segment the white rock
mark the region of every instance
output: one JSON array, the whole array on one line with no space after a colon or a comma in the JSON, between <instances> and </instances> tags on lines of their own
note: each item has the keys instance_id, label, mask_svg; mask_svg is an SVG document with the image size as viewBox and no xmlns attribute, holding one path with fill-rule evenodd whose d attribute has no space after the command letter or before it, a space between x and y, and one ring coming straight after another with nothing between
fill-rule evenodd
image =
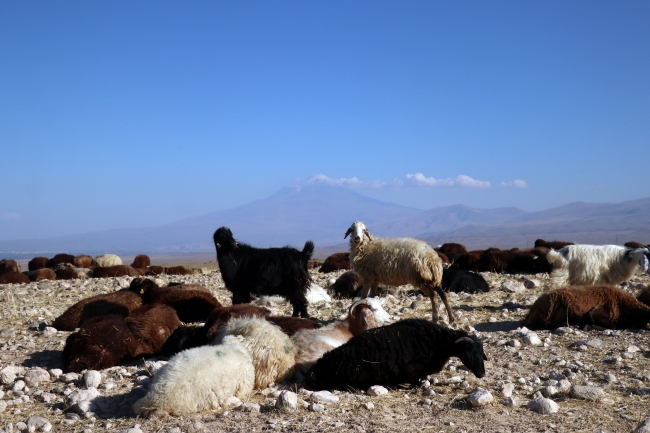
<instances>
[{"instance_id":1,"label":"white rock","mask_svg":"<svg viewBox=\"0 0 650 433\"><path fill-rule=\"evenodd\" d=\"M63 373L64 372L60 369L56 368L52 369L50 369L49 372L50 376L54 379L58 379Z\"/></svg>"},{"instance_id":2,"label":"white rock","mask_svg":"<svg viewBox=\"0 0 650 433\"><path fill-rule=\"evenodd\" d=\"M89 388L84 390L78 390L71 393L66 397L66 406L70 407L79 402L84 401L88 401L90 402L102 394L95 388Z\"/></svg>"},{"instance_id":3,"label":"white rock","mask_svg":"<svg viewBox=\"0 0 650 433\"><path fill-rule=\"evenodd\" d=\"M530 410L532 410L541 414L551 414L555 413L559 411L559 407L557 403L550 399L546 398L539 398L529 402L527 406Z\"/></svg>"},{"instance_id":4,"label":"white rock","mask_svg":"<svg viewBox=\"0 0 650 433\"><path fill-rule=\"evenodd\" d=\"M141 376L137 376L135 380L138 385L147 385L151 383L152 382L152 378L146 375L139 375Z\"/></svg>"},{"instance_id":5,"label":"white rock","mask_svg":"<svg viewBox=\"0 0 650 433\"><path fill-rule=\"evenodd\" d=\"M155 376L158 371L168 363L168 361L158 360L160 361L149 362L147 363L147 367L150 373L154 376Z\"/></svg>"},{"instance_id":6,"label":"white rock","mask_svg":"<svg viewBox=\"0 0 650 433\"><path fill-rule=\"evenodd\" d=\"M484 406L491 403L493 401L493 397L491 393L483 388L478 388L468 395L468 400L471 405L475 407Z\"/></svg>"},{"instance_id":7,"label":"white rock","mask_svg":"<svg viewBox=\"0 0 650 433\"><path fill-rule=\"evenodd\" d=\"M97 409L97 405L89 401L82 400L70 406L72 410L79 414L85 414L89 412L95 412Z\"/></svg>"},{"instance_id":8,"label":"white rock","mask_svg":"<svg viewBox=\"0 0 650 433\"><path fill-rule=\"evenodd\" d=\"M223 405L224 408L230 408L237 407L241 405L242 405L242 401L237 397L235 396L230 396L224 400Z\"/></svg>"},{"instance_id":9,"label":"white rock","mask_svg":"<svg viewBox=\"0 0 650 433\"><path fill-rule=\"evenodd\" d=\"M243 404L237 407L237 410L244 412L255 412L259 413L261 408L262 407L258 404L254 403L243 403Z\"/></svg>"},{"instance_id":10,"label":"white rock","mask_svg":"<svg viewBox=\"0 0 650 433\"><path fill-rule=\"evenodd\" d=\"M368 402L363 405L363 407L364 407L368 410L373 410L375 406L374 407L374 403L370 402Z\"/></svg>"},{"instance_id":11,"label":"white rock","mask_svg":"<svg viewBox=\"0 0 650 433\"><path fill-rule=\"evenodd\" d=\"M52 427L51 423L45 418L40 416L30 416L27 421L27 426L28 430L33 431L39 430L40 431L50 431ZM49 429L47 429L48 425L49 423Z\"/></svg>"},{"instance_id":12,"label":"white rock","mask_svg":"<svg viewBox=\"0 0 650 433\"><path fill-rule=\"evenodd\" d=\"M37 387L40 383L45 382L49 382L50 378L50 374L45 370L41 368L33 368L25 372L24 379L27 385L31 387Z\"/></svg>"},{"instance_id":13,"label":"white rock","mask_svg":"<svg viewBox=\"0 0 650 433\"><path fill-rule=\"evenodd\" d=\"M517 405L517 401L516 397L512 396L510 396L503 399L502 398L502 402L505 406L512 407L513 407Z\"/></svg>"},{"instance_id":14,"label":"white rock","mask_svg":"<svg viewBox=\"0 0 650 433\"><path fill-rule=\"evenodd\" d=\"M24 372L24 368L19 367L15 366L8 366L0 370L0 381L2 384L9 385L13 384L17 377Z\"/></svg>"},{"instance_id":15,"label":"white rock","mask_svg":"<svg viewBox=\"0 0 650 433\"><path fill-rule=\"evenodd\" d=\"M25 389L25 382L22 380L16 380L13 385L12 387L12 391L19 391L23 390L24 387Z\"/></svg>"},{"instance_id":16,"label":"white rock","mask_svg":"<svg viewBox=\"0 0 650 433\"><path fill-rule=\"evenodd\" d=\"M462 382L464 380L459 376L454 376L450 378L447 378L444 382L448 384L458 384Z\"/></svg>"},{"instance_id":17,"label":"white rock","mask_svg":"<svg viewBox=\"0 0 650 433\"><path fill-rule=\"evenodd\" d=\"M631 345L626 348L626 352L631 353L635 353L640 351L639 347L638 347L634 345Z\"/></svg>"},{"instance_id":18,"label":"white rock","mask_svg":"<svg viewBox=\"0 0 650 433\"><path fill-rule=\"evenodd\" d=\"M6 401L2 400L0 400L0 413L1 413L7 408L8 404Z\"/></svg>"},{"instance_id":19,"label":"white rock","mask_svg":"<svg viewBox=\"0 0 650 433\"><path fill-rule=\"evenodd\" d=\"M524 290L524 286L521 282L515 281L506 281L501 284L501 290L506 292L513 293L518 293L523 291Z\"/></svg>"},{"instance_id":20,"label":"white rock","mask_svg":"<svg viewBox=\"0 0 650 433\"><path fill-rule=\"evenodd\" d=\"M558 389L554 386L547 386L543 388L541 392L542 392L543 396L549 398L555 396L557 393L558 395Z\"/></svg>"},{"instance_id":21,"label":"white rock","mask_svg":"<svg viewBox=\"0 0 650 433\"><path fill-rule=\"evenodd\" d=\"M570 382L566 379L561 379L563 380L560 380L557 386L558 392L564 394L569 392L572 386Z\"/></svg>"},{"instance_id":22,"label":"white rock","mask_svg":"<svg viewBox=\"0 0 650 433\"><path fill-rule=\"evenodd\" d=\"M595 386L585 386L575 385L570 388L570 392L571 396L575 398L593 401L599 400L600 398L604 397L604 391L602 388Z\"/></svg>"},{"instance_id":23,"label":"white rock","mask_svg":"<svg viewBox=\"0 0 650 433\"><path fill-rule=\"evenodd\" d=\"M515 385L511 383L506 383L502 385L501 390L502 396L506 398L511 397L515 387Z\"/></svg>"},{"instance_id":24,"label":"white rock","mask_svg":"<svg viewBox=\"0 0 650 433\"><path fill-rule=\"evenodd\" d=\"M76 373L72 372L61 375L59 378L60 381L67 383L78 380L79 379L79 375Z\"/></svg>"},{"instance_id":25,"label":"white rock","mask_svg":"<svg viewBox=\"0 0 650 433\"><path fill-rule=\"evenodd\" d=\"M523 337L523 342L528 345L536 346L540 346L544 343L540 340L536 333L532 332L531 332Z\"/></svg>"},{"instance_id":26,"label":"white rock","mask_svg":"<svg viewBox=\"0 0 650 433\"><path fill-rule=\"evenodd\" d=\"M371 386L367 391L367 394L371 396L380 396L388 393L388 391L385 387L378 385L373 385L375 386Z\"/></svg>"},{"instance_id":27,"label":"white rock","mask_svg":"<svg viewBox=\"0 0 650 433\"><path fill-rule=\"evenodd\" d=\"M58 333L58 331L57 329L53 327L48 326L44 328L43 333L47 335L52 335Z\"/></svg>"},{"instance_id":28,"label":"white rock","mask_svg":"<svg viewBox=\"0 0 650 433\"><path fill-rule=\"evenodd\" d=\"M95 370L87 370L83 375L82 379L84 384L86 388L97 388L101 383L102 376L100 372Z\"/></svg>"},{"instance_id":29,"label":"white rock","mask_svg":"<svg viewBox=\"0 0 650 433\"><path fill-rule=\"evenodd\" d=\"M521 342L517 339L513 339L508 342L508 346L514 347L517 348L521 346Z\"/></svg>"},{"instance_id":30,"label":"white rock","mask_svg":"<svg viewBox=\"0 0 650 433\"><path fill-rule=\"evenodd\" d=\"M339 397L335 395L328 391L318 391L311 394L310 398L313 402L326 404L335 403L339 401Z\"/></svg>"},{"instance_id":31,"label":"white rock","mask_svg":"<svg viewBox=\"0 0 650 433\"><path fill-rule=\"evenodd\" d=\"M317 403L313 403L309 405L309 410L314 412L321 413L325 411L324 405Z\"/></svg>"},{"instance_id":32,"label":"white rock","mask_svg":"<svg viewBox=\"0 0 650 433\"><path fill-rule=\"evenodd\" d=\"M291 391L285 390L280 393L276 402L276 408L283 410L295 411L297 408L298 399L296 393Z\"/></svg>"}]
</instances>

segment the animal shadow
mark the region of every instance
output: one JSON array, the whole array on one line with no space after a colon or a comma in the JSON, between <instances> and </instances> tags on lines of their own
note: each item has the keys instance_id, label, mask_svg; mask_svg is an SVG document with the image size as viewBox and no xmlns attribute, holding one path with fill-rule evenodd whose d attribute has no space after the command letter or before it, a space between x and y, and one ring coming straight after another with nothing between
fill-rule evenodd
<instances>
[{"instance_id":1,"label":"animal shadow","mask_svg":"<svg viewBox=\"0 0 650 433\"><path fill-rule=\"evenodd\" d=\"M511 331L520 327L522 322L518 320L516 321L506 321L491 323L490 322L477 324L473 327L478 331L483 332Z\"/></svg>"},{"instance_id":2,"label":"animal shadow","mask_svg":"<svg viewBox=\"0 0 650 433\"><path fill-rule=\"evenodd\" d=\"M61 359L61 351L55 350L42 350L29 354L29 357L22 362L22 366L29 367L42 367L46 369L57 368L63 368L63 363Z\"/></svg>"}]
</instances>

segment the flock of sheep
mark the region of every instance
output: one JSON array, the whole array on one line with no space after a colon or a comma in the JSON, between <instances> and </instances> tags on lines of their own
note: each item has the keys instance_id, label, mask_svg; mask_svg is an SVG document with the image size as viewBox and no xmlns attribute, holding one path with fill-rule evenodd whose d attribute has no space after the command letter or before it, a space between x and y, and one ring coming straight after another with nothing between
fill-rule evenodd
<instances>
[{"instance_id":1,"label":"flock of sheep","mask_svg":"<svg viewBox=\"0 0 650 433\"><path fill-rule=\"evenodd\" d=\"M352 299L346 318L323 325L309 318L308 305L315 289L308 272L315 245L308 240L301 251L290 247L260 249L236 241L228 227L218 228L213 236L220 271L227 289L232 293L232 306L224 306L201 285L171 285L163 288L144 276L159 273L144 256L138 256L130 269L138 269L129 287L115 292L86 298L68 308L51 326L71 332L62 353L65 371L100 370L144 356L171 356L168 363L156 374L147 394L132 406L136 415L183 415L219 409L231 395L243 399L254 391L292 378L315 389L367 388L373 385L417 384L422 377L440 371L451 357L457 357L478 378L485 376L483 344L479 338L438 322L437 294L445 305L449 324L455 321L446 293L450 291L483 292L490 288L479 272L549 273L556 289L543 294L533 305L522 324L530 329L549 329L569 325L591 325L605 328L644 327L650 322L650 289L645 289L637 299L613 286L630 279L639 268L647 272L650 250L641 244L629 243L622 247L548 243L539 239L532 249L468 251L460 244L446 244L434 249L421 240L406 238L374 238L363 222L354 222L344 235L349 238L350 252L333 254L319 267L322 272L350 268L330 286L334 297ZM383 299L375 297L382 289L380 285L399 286L410 284L431 300L433 321L413 318L394 322L382 307ZM93 274L125 265L106 264L103 257L56 257L30 266L29 280L41 269L51 269L55 274L93 267ZM251 304L252 296L280 295L293 305L293 317L271 316L266 308ZM4 275L20 273L9 259L0 261L0 284Z\"/></svg>"}]
</instances>

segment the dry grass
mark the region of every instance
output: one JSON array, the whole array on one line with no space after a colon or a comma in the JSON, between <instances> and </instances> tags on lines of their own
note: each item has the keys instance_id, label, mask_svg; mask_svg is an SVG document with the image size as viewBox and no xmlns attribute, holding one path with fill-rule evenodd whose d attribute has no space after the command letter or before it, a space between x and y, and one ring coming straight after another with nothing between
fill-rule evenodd
<instances>
[{"instance_id":1,"label":"dry grass","mask_svg":"<svg viewBox=\"0 0 650 433\"><path fill-rule=\"evenodd\" d=\"M594 330L573 332L561 335L542 331L537 333L541 339L551 337L548 347L523 347L516 349L498 344L499 340L514 338L514 330L532 302L546 289L547 275L537 275L543 287L513 294L498 290L502 282L524 277L488 274L487 278L493 290L482 295L450 294L450 301L457 318L457 326L476 329L484 340L486 353L490 360L486 364L486 377L478 379L464 369L459 360L453 358L442 372L432 377L434 396L424 396L422 389L397 388L380 397L368 397L362 389L338 393L341 402L326 406L325 413L316 413L301 407L293 414L274 410L272 397L257 391L248 401L262 405L262 413L248 413L232 410L226 413L207 413L186 417L144 420L135 418L130 408L141 390L135 382L135 377L147 374L143 361L104 371L104 380L116 383L113 389L100 391L107 397L106 406L90 419L81 419L71 426L60 425L65 413L62 402L66 384L55 381L38 386L38 390L55 393L56 397L52 403L44 403L39 396L31 395L28 402L10 406L0 416L0 429L10 423L25 422L30 415L42 415L52 422L55 431L117 431L139 425L144 432L166 432L177 426L184 432L205 431L246 432L268 430L312 432L322 431L393 432L496 432L583 431L630 432L641 420L649 418L650 372L650 334L646 331L623 331L616 336ZM0 286L0 329L13 329L16 334L0 336L0 369L10 364L51 368L60 367L59 356L68 333L62 332L52 335L29 329L31 322L50 322L71 304L85 297L115 290L128 284L130 278L36 283L12 286ZM552 369L562 371L568 367L568 363L575 371L574 385L589 382L605 388L606 401L588 402L568 397L556 398L561 411L553 415L539 415L524 408L533 392L542 387L535 379L545 380ZM424 298L423 307L411 308L412 303L420 298L412 288L404 286L394 298L390 296L385 309L397 318L417 317L430 319L430 303ZM204 284L223 304L230 305L230 294L225 288L218 272L187 276L159 276L159 282L181 281ZM348 301L335 301L330 304L313 305L308 309L315 318L325 321L345 315ZM469 408L466 401L468 393L479 386L490 391L495 398L493 405L480 409ZM516 383L515 395L520 406L508 407L501 404L500 388L507 380ZM603 347L582 352L569 347L576 341L585 338L597 338L603 340ZM611 359L624 354L631 344L642 350L617 363L609 363ZM322 286L339 273L324 275L311 271L315 282ZM650 278L638 275L627 288L634 295L638 283L649 284ZM8 386L0 385L5 393L4 402L17 399ZM208 264L174 263L212 271ZM609 383L602 379L608 372L617 376L617 382ZM291 315L291 305L275 305L284 314ZM460 375L461 384L445 384L446 379ZM288 383L282 387L299 392L300 384ZM373 411L363 407L368 401L374 404ZM526 386L517 383L519 377L527 380Z\"/></svg>"}]
</instances>

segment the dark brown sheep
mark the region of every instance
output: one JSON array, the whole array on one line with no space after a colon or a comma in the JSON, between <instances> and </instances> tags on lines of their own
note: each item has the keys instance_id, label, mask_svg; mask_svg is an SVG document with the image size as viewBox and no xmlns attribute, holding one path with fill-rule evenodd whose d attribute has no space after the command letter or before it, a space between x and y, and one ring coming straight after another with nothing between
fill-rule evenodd
<instances>
[{"instance_id":1,"label":"dark brown sheep","mask_svg":"<svg viewBox=\"0 0 650 433\"><path fill-rule=\"evenodd\" d=\"M28 262L28 270L31 271L37 270L39 269L46 268L49 260L47 257L35 257Z\"/></svg>"},{"instance_id":2,"label":"dark brown sheep","mask_svg":"<svg viewBox=\"0 0 650 433\"><path fill-rule=\"evenodd\" d=\"M537 247L539 248L526 249L518 251L506 267L506 272L511 273L538 274L536 273L549 273L553 271L553 265L547 260L547 256L549 249L544 247Z\"/></svg>"},{"instance_id":3,"label":"dark brown sheep","mask_svg":"<svg viewBox=\"0 0 650 433\"><path fill-rule=\"evenodd\" d=\"M212 310L205 322L204 328L207 341L211 341L221 327L228 323L231 318L246 317L264 317L268 315L268 312L263 308L249 304L237 304L227 307L219 307Z\"/></svg>"},{"instance_id":4,"label":"dark brown sheep","mask_svg":"<svg viewBox=\"0 0 650 433\"><path fill-rule=\"evenodd\" d=\"M152 265L142 269L145 269L145 275L148 276L152 276L164 274L164 268L161 266L155 265Z\"/></svg>"},{"instance_id":5,"label":"dark brown sheep","mask_svg":"<svg viewBox=\"0 0 650 433\"><path fill-rule=\"evenodd\" d=\"M58 264L54 269L56 276L56 280L68 280L77 279L78 275L72 266L68 264Z\"/></svg>"},{"instance_id":6,"label":"dark brown sheep","mask_svg":"<svg viewBox=\"0 0 650 433\"><path fill-rule=\"evenodd\" d=\"M351 299L358 296L363 283L361 276L354 271L349 271L340 275L334 284L330 287L333 292L333 297L337 299Z\"/></svg>"},{"instance_id":7,"label":"dark brown sheep","mask_svg":"<svg viewBox=\"0 0 650 433\"><path fill-rule=\"evenodd\" d=\"M650 306L650 287L644 287L639 294L636 299L638 300L644 304Z\"/></svg>"},{"instance_id":8,"label":"dark brown sheep","mask_svg":"<svg viewBox=\"0 0 650 433\"><path fill-rule=\"evenodd\" d=\"M449 268L455 269L472 270L474 265L481 257L483 250L474 250L467 253L463 254L455 259Z\"/></svg>"},{"instance_id":9,"label":"dark brown sheep","mask_svg":"<svg viewBox=\"0 0 650 433\"><path fill-rule=\"evenodd\" d=\"M61 253L56 255L48 261L47 266L47 267L51 268L55 268L57 264L67 263L72 264L74 260L74 256L69 254Z\"/></svg>"},{"instance_id":10,"label":"dark brown sheep","mask_svg":"<svg viewBox=\"0 0 650 433\"><path fill-rule=\"evenodd\" d=\"M134 259L133 264L132 262L131 267L136 268L146 268L150 266L151 265L151 261L148 255L140 254L142 255L137 255Z\"/></svg>"},{"instance_id":11,"label":"dark brown sheep","mask_svg":"<svg viewBox=\"0 0 650 433\"><path fill-rule=\"evenodd\" d=\"M321 327L322 325L315 321L310 319L294 317L282 316L266 316L265 319L270 322L276 325L287 335L291 337L300 330L305 329L316 329Z\"/></svg>"},{"instance_id":12,"label":"dark brown sheep","mask_svg":"<svg viewBox=\"0 0 650 433\"><path fill-rule=\"evenodd\" d=\"M136 278L131 283L129 290L133 291L141 295L143 300L143 304L161 303L173 307L176 311L180 319L184 322L198 322L205 321L213 309L222 306L216 298L206 291L190 289L179 289L175 287L158 287L153 281L148 279Z\"/></svg>"},{"instance_id":13,"label":"dark brown sheep","mask_svg":"<svg viewBox=\"0 0 650 433\"><path fill-rule=\"evenodd\" d=\"M441 252L446 255L450 254L458 254L462 255L468 252L465 246L461 244L455 243L446 243L435 249L437 252Z\"/></svg>"},{"instance_id":14,"label":"dark brown sheep","mask_svg":"<svg viewBox=\"0 0 650 433\"><path fill-rule=\"evenodd\" d=\"M445 254L441 252L437 252L437 253L441 260L443 264L450 264L450 261L446 254Z\"/></svg>"},{"instance_id":15,"label":"dark brown sheep","mask_svg":"<svg viewBox=\"0 0 650 433\"><path fill-rule=\"evenodd\" d=\"M553 329L563 326L576 325L583 327L588 324L610 329L623 328L645 328L650 321L650 307L620 289L609 286L570 286L542 294L534 303L525 319L522 321L522 325L530 329Z\"/></svg>"},{"instance_id":16,"label":"dark brown sheep","mask_svg":"<svg viewBox=\"0 0 650 433\"><path fill-rule=\"evenodd\" d=\"M71 331L82 326L87 320L101 316L106 316L110 315L120 317L126 317L134 309L142 305L142 299L140 295L129 290L122 290L98 295L83 299L68 308L67 310L54 320L52 326L58 330L63 331Z\"/></svg>"},{"instance_id":17,"label":"dark brown sheep","mask_svg":"<svg viewBox=\"0 0 650 433\"><path fill-rule=\"evenodd\" d=\"M333 272L339 270L350 270L351 268L349 252L338 252L340 253L335 253L327 257L319 269L319 273L326 273Z\"/></svg>"},{"instance_id":18,"label":"dark brown sheep","mask_svg":"<svg viewBox=\"0 0 650 433\"><path fill-rule=\"evenodd\" d=\"M323 261L318 259L308 260L307 267L308 269L312 269L319 268L323 263Z\"/></svg>"},{"instance_id":19,"label":"dark brown sheep","mask_svg":"<svg viewBox=\"0 0 650 433\"><path fill-rule=\"evenodd\" d=\"M18 284L29 283L30 281L28 276L20 272L8 272L0 275L0 284Z\"/></svg>"},{"instance_id":20,"label":"dark brown sheep","mask_svg":"<svg viewBox=\"0 0 650 433\"><path fill-rule=\"evenodd\" d=\"M625 247L636 249L642 248L646 248L646 245L633 241L629 241L624 244Z\"/></svg>"},{"instance_id":21,"label":"dark brown sheep","mask_svg":"<svg viewBox=\"0 0 650 433\"><path fill-rule=\"evenodd\" d=\"M80 268L90 268L96 266L96 263L94 263L94 259L87 255L81 254L76 256L75 256L72 263L75 267Z\"/></svg>"},{"instance_id":22,"label":"dark brown sheep","mask_svg":"<svg viewBox=\"0 0 650 433\"><path fill-rule=\"evenodd\" d=\"M190 290L197 290L206 292L210 293L210 292L205 286L198 284L187 284L174 282L170 282L167 287L173 287L177 289Z\"/></svg>"},{"instance_id":23,"label":"dark brown sheep","mask_svg":"<svg viewBox=\"0 0 650 433\"><path fill-rule=\"evenodd\" d=\"M94 278L105 278L116 277L131 276L136 277L142 275L138 271L130 266L126 265L115 265L117 266L103 267L98 266L94 268L93 273Z\"/></svg>"},{"instance_id":24,"label":"dark brown sheep","mask_svg":"<svg viewBox=\"0 0 650 433\"><path fill-rule=\"evenodd\" d=\"M15 260L11 259L2 259L4 260L0 260L0 274L2 274L10 272L21 272L21 270L20 266Z\"/></svg>"},{"instance_id":25,"label":"dark brown sheep","mask_svg":"<svg viewBox=\"0 0 650 433\"><path fill-rule=\"evenodd\" d=\"M32 282L37 282L43 280L55 280L57 276L53 270L49 268L40 268L40 269L24 272Z\"/></svg>"},{"instance_id":26,"label":"dark brown sheep","mask_svg":"<svg viewBox=\"0 0 650 433\"><path fill-rule=\"evenodd\" d=\"M189 269L182 266L175 266L173 267L164 267L164 272L162 273L169 275L191 275L195 274L193 269Z\"/></svg>"},{"instance_id":27,"label":"dark brown sheep","mask_svg":"<svg viewBox=\"0 0 650 433\"><path fill-rule=\"evenodd\" d=\"M124 319L128 327L136 338L138 342L135 356L152 356L160 353L163 346L167 340L180 325L181 323L173 307L161 304L151 304L149 305L143 305L135 309Z\"/></svg>"},{"instance_id":28,"label":"dark brown sheep","mask_svg":"<svg viewBox=\"0 0 650 433\"><path fill-rule=\"evenodd\" d=\"M544 247L556 250L558 250L568 245L574 245L574 243L572 242L558 241L546 241L542 239L537 239L534 244L535 247Z\"/></svg>"},{"instance_id":29,"label":"dark brown sheep","mask_svg":"<svg viewBox=\"0 0 650 433\"><path fill-rule=\"evenodd\" d=\"M489 248L482 253L480 259L473 263L471 270L477 272L504 272L509 264L515 256L516 252L509 250L502 250L495 248Z\"/></svg>"}]
</instances>

